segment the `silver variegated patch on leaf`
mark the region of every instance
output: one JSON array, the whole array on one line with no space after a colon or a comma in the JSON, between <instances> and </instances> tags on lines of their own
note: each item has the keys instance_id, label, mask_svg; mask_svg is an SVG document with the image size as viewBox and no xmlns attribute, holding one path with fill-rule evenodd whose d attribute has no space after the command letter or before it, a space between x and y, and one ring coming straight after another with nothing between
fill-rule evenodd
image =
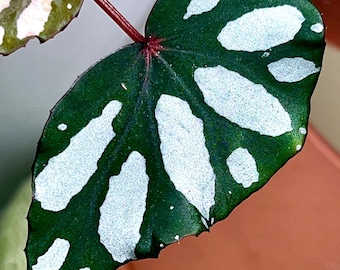
<instances>
[{"instance_id":1,"label":"silver variegated patch on leaf","mask_svg":"<svg viewBox=\"0 0 340 270\"><path fill-rule=\"evenodd\" d=\"M70 248L70 244L67 240L58 238L53 243L49 248L48 251L37 259L37 264L33 265L32 268L34 270L43 270L48 269L55 270L59 270L63 264Z\"/></svg>"},{"instance_id":2,"label":"silver variegated patch on leaf","mask_svg":"<svg viewBox=\"0 0 340 270\"><path fill-rule=\"evenodd\" d=\"M34 167L33 199L29 214L30 231L27 249L29 269L84 269L99 270L114 269L131 260L157 256L162 249L188 235L198 235L225 217L241 202L264 185L272 175L302 148L307 132L310 98L319 75L324 47L324 27L319 13L308 0L250 1L241 5L237 0L158 0L155 5L146 24L146 37L152 36L157 50L147 50L144 44L132 44L100 61L81 76L53 110L41 138ZM145 51L151 53L151 57L145 57ZM0 38L4 36L0 27Z\"/></svg>"}]
</instances>

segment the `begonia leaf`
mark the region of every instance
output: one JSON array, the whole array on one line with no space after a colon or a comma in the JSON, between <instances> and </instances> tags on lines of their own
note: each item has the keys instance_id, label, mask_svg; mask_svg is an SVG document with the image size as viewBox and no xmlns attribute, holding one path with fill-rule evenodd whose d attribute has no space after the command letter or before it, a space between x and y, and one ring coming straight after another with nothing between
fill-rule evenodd
<instances>
[{"instance_id":1,"label":"begonia leaf","mask_svg":"<svg viewBox=\"0 0 340 270\"><path fill-rule=\"evenodd\" d=\"M311 96L320 71L324 45L324 27L319 13L309 0L251 0L241 4L239 0L158 0L148 19L145 32L148 42L131 44L100 61L83 74L53 109L40 140L34 168L33 200L29 214L30 231L27 250L29 268L34 270L49 269L84 269L99 270L114 269L131 260L157 256L162 249L188 235L198 235L217 222L226 218L235 207L265 184L271 176L302 148L306 135Z\"/></svg>"}]
</instances>

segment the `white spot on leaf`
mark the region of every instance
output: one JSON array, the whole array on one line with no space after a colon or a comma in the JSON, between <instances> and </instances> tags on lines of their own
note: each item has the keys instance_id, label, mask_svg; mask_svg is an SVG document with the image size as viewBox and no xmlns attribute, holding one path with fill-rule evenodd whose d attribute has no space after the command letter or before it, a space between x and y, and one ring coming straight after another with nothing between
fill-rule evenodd
<instances>
[{"instance_id":1,"label":"white spot on leaf","mask_svg":"<svg viewBox=\"0 0 340 270\"><path fill-rule=\"evenodd\" d=\"M126 83L121 83L121 87L125 90L128 90L125 84Z\"/></svg>"},{"instance_id":2,"label":"white spot on leaf","mask_svg":"<svg viewBox=\"0 0 340 270\"><path fill-rule=\"evenodd\" d=\"M17 39L23 39L30 36L40 35L39 34L44 31L44 26L47 21L50 14L52 10L52 0L32 0L30 4L26 7L20 15L17 21Z\"/></svg>"},{"instance_id":3,"label":"white spot on leaf","mask_svg":"<svg viewBox=\"0 0 340 270\"><path fill-rule=\"evenodd\" d=\"M5 9L9 7L10 5L11 0L0 0L0 13Z\"/></svg>"},{"instance_id":4,"label":"white spot on leaf","mask_svg":"<svg viewBox=\"0 0 340 270\"><path fill-rule=\"evenodd\" d=\"M296 150L299 151L302 149L302 145L298 144L297 146L296 144Z\"/></svg>"},{"instance_id":5,"label":"white spot on leaf","mask_svg":"<svg viewBox=\"0 0 340 270\"><path fill-rule=\"evenodd\" d=\"M117 101L110 101L103 110L102 115L93 119L77 134L71 138L69 146L62 152L49 160L47 165L39 174L35 180L35 199L41 202L41 208L52 211L59 211L65 208L73 196L80 192L97 169L97 162L110 141L114 138L115 134L112 127L112 122L122 107L121 103Z\"/></svg>"},{"instance_id":6,"label":"white spot on leaf","mask_svg":"<svg viewBox=\"0 0 340 270\"><path fill-rule=\"evenodd\" d=\"M162 242L160 245L160 248L164 248L165 246Z\"/></svg>"},{"instance_id":7,"label":"white spot on leaf","mask_svg":"<svg viewBox=\"0 0 340 270\"><path fill-rule=\"evenodd\" d=\"M184 16L183 19L187 19L192 16L202 14L202 13L211 11L219 2L221 0L191 0L191 1L188 7L187 8L187 12Z\"/></svg>"},{"instance_id":8,"label":"white spot on leaf","mask_svg":"<svg viewBox=\"0 0 340 270\"><path fill-rule=\"evenodd\" d=\"M315 23L317 24L313 24L310 29L314 32L317 33L322 33L324 31L324 27L323 24L319 23Z\"/></svg>"},{"instance_id":9,"label":"white spot on leaf","mask_svg":"<svg viewBox=\"0 0 340 270\"><path fill-rule=\"evenodd\" d=\"M179 241L180 237L181 236L177 235L174 237L176 241Z\"/></svg>"},{"instance_id":10,"label":"white spot on leaf","mask_svg":"<svg viewBox=\"0 0 340 270\"><path fill-rule=\"evenodd\" d=\"M260 57L266 58L270 56L270 53L268 52L264 52L262 56Z\"/></svg>"},{"instance_id":11,"label":"white spot on leaf","mask_svg":"<svg viewBox=\"0 0 340 270\"><path fill-rule=\"evenodd\" d=\"M170 206L170 208L168 209L173 210L174 208L174 206Z\"/></svg>"},{"instance_id":12,"label":"white spot on leaf","mask_svg":"<svg viewBox=\"0 0 340 270\"><path fill-rule=\"evenodd\" d=\"M302 127L300 128L299 129L300 134L305 135L307 134L307 132L306 128Z\"/></svg>"},{"instance_id":13,"label":"white spot on leaf","mask_svg":"<svg viewBox=\"0 0 340 270\"><path fill-rule=\"evenodd\" d=\"M188 103L178 98L167 95L162 95L158 101L155 113L158 124L158 130L161 142L161 151L165 169L176 188L179 191L186 197L189 202L195 206L207 220L209 217L209 209L215 203L214 199L215 193L215 176L209 160L209 154L205 144L205 138L203 132L203 121L193 115Z\"/></svg>"},{"instance_id":14,"label":"white spot on leaf","mask_svg":"<svg viewBox=\"0 0 340 270\"><path fill-rule=\"evenodd\" d=\"M302 13L295 7L287 5L282 6L257 9L244 15L237 19L228 23L222 30L217 39L222 45L224 47L229 50L254 52L255 51L264 51L276 46L286 43L294 39L295 35L299 32L305 19Z\"/></svg>"},{"instance_id":15,"label":"white spot on leaf","mask_svg":"<svg viewBox=\"0 0 340 270\"><path fill-rule=\"evenodd\" d=\"M66 240L58 238L53 242L53 244L52 245L44 255L40 256L37 260L37 264L32 266L32 270L59 270L62 266L65 260L68 253L70 247L70 243Z\"/></svg>"},{"instance_id":16,"label":"white spot on leaf","mask_svg":"<svg viewBox=\"0 0 340 270\"><path fill-rule=\"evenodd\" d=\"M255 160L249 152L248 150L240 147L232 152L232 154L228 157L226 162L229 168L229 170L232 176L237 183L242 184L243 187L246 188L250 187L254 182L258 182L259 178L259 174L257 168Z\"/></svg>"},{"instance_id":17,"label":"white spot on leaf","mask_svg":"<svg viewBox=\"0 0 340 270\"><path fill-rule=\"evenodd\" d=\"M61 124L59 124L57 128L61 131L65 131L67 129L67 125L63 123Z\"/></svg>"},{"instance_id":18,"label":"white spot on leaf","mask_svg":"<svg viewBox=\"0 0 340 270\"><path fill-rule=\"evenodd\" d=\"M209 227L207 222L205 218L203 217L201 217L201 221L206 228L208 229Z\"/></svg>"},{"instance_id":19,"label":"white spot on leaf","mask_svg":"<svg viewBox=\"0 0 340 270\"><path fill-rule=\"evenodd\" d=\"M5 33L5 29L1 26L0 27L0 47L3 43L3 41Z\"/></svg>"},{"instance_id":20,"label":"white spot on leaf","mask_svg":"<svg viewBox=\"0 0 340 270\"><path fill-rule=\"evenodd\" d=\"M135 151L130 154L127 160L122 166L121 173L117 176L112 176L109 181L109 189L103 204L100 208L100 217L98 230L100 237L100 241L110 253L113 259L122 263L128 260L136 258L134 251L137 244L141 236L139 231L143 220L143 216L146 209L146 202L149 178L146 172L146 159L139 153Z\"/></svg>"},{"instance_id":21,"label":"white spot on leaf","mask_svg":"<svg viewBox=\"0 0 340 270\"><path fill-rule=\"evenodd\" d=\"M79 269L80 270L92 270L88 267L83 268Z\"/></svg>"},{"instance_id":22,"label":"white spot on leaf","mask_svg":"<svg viewBox=\"0 0 340 270\"><path fill-rule=\"evenodd\" d=\"M304 59L300 57L293 58L283 58L275 62L269 64L268 67L269 72L273 75L276 80L280 82L287 82L289 83L301 81L310 75L319 72L321 68L316 68L314 63L310 61Z\"/></svg>"},{"instance_id":23,"label":"white spot on leaf","mask_svg":"<svg viewBox=\"0 0 340 270\"><path fill-rule=\"evenodd\" d=\"M72 9L72 4L68 3L67 5L67 9L70 9L68 10Z\"/></svg>"},{"instance_id":24,"label":"white spot on leaf","mask_svg":"<svg viewBox=\"0 0 340 270\"><path fill-rule=\"evenodd\" d=\"M291 121L289 115L284 109L277 98L270 94L262 85L254 83L237 73L229 70L221 66L216 67L198 68L194 74L194 79L202 92L206 103L210 106L220 115L232 122L237 124L241 127L256 131L263 135L267 135L275 137L283 134L292 130Z\"/></svg>"}]
</instances>

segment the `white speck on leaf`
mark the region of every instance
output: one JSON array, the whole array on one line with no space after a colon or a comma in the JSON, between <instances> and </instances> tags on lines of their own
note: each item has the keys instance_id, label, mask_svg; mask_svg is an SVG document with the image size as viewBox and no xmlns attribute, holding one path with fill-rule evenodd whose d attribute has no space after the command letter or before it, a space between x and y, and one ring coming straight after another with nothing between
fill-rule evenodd
<instances>
[{"instance_id":1,"label":"white speck on leaf","mask_svg":"<svg viewBox=\"0 0 340 270\"><path fill-rule=\"evenodd\" d=\"M170 210L173 210L174 208L174 206L170 206Z\"/></svg>"},{"instance_id":2,"label":"white speck on leaf","mask_svg":"<svg viewBox=\"0 0 340 270\"><path fill-rule=\"evenodd\" d=\"M116 176L112 176L109 181L109 190L103 204L100 208L100 215L98 232L100 236L100 241L110 253L115 261L122 263L131 259L137 259L134 251L140 238L140 227L143 221L143 217L146 210L146 202L149 178L146 172L146 159L138 152L134 151L130 155L127 160L122 166L120 174Z\"/></svg>"},{"instance_id":3,"label":"white speck on leaf","mask_svg":"<svg viewBox=\"0 0 340 270\"><path fill-rule=\"evenodd\" d=\"M307 132L306 128L302 127L300 128L299 129L300 134L305 135L307 134Z\"/></svg>"},{"instance_id":4,"label":"white speck on leaf","mask_svg":"<svg viewBox=\"0 0 340 270\"><path fill-rule=\"evenodd\" d=\"M66 240L58 238L53 242L53 243L46 253L38 258L37 260L37 264L32 266L32 270L59 270L62 266L65 260L68 253L70 247L70 243Z\"/></svg>"},{"instance_id":5,"label":"white speck on leaf","mask_svg":"<svg viewBox=\"0 0 340 270\"><path fill-rule=\"evenodd\" d=\"M302 145L298 144L296 147L296 150L299 151L302 149Z\"/></svg>"},{"instance_id":6,"label":"white speck on leaf","mask_svg":"<svg viewBox=\"0 0 340 270\"><path fill-rule=\"evenodd\" d=\"M53 157L49 160L47 165L37 176L34 181L35 185L35 199L41 202L41 207L46 210L55 211L59 211L65 208L73 196L79 193L97 169L97 162L100 158L103 152L109 143L115 136L112 126L112 122L122 107L121 103L117 101L110 101L102 111L102 115L91 120L81 131L71 138L70 143L64 151Z\"/></svg>"},{"instance_id":7,"label":"white speck on leaf","mask_svg":"<svg viewBox=\"0 0 340 270\"><path fill-rule=\"evenodd\" d=\"M17 39L23 39L27 37L38 35L44 31L45 24L48 20L50 14L52 10L52 0L32 0L30 4L26 7L20 15L17 21Z\"/></svg>"},{"instance_id":8,"label":"white speck on leaf","mask_svg":"<svg viewBox=\"0 0 340 270\"><path fill-rule=\"evenodd\" d=\"M68 10L72 9L72 4L68 3L67 5L67 9L70 9Z\"/></svg>"},{"instance_id":9,"label":"white speck on leaf","mask_svg":"<svg viewBox=\"0 0 340 270\"><path fill-rule=\"evenodd\" d=\"M316 68L314 62L304 59L300 57L296 57L294 58L283 58L275 62L269 63L268 68L269 72L273 75L276 80L280 82L286 82L291 83L300 81L304 79L310 75L316 73L320 71L320 68Z\"/></svg>"},{"instance_id":10,"label":"white speck on leaf","mask_svg":"<svg viewBox=\"0 0 340 270\"><path fill-rule=\"evenodd\" d=\"M201 221L206 228L208 229L209 227L207 222L205 218L203 217L201 217Z\"/></svg>"},{"instance_id":11,"label":"white speck on leaf","mask_svg":"<svg viewBox=\"0 0 340 270\"><path fill-rule=\"evenodd\" d=\"M205 138L203 132L203 121L195 116L193 114L188 103L176 97L166 95L162 95L158 101L155 113L158 125L158 130L161 142L160 146L165 169L174 185L176 189L184 195L190 203L194 205L207 220L209 217L209 209L215 203L214 199L215 195L215 175L212 167L210 163L210 157L207 149L205 145Z\"/></svg>"},{"instance_id":12,"label":"white speck on leaf","mask_svg":"<svg viewBox=\"0 0 340 270\"><path fill-rule=\"evenodd\" d=\"M278 99L269 93L262 85L254 83L236 72L227 69L221 66L215 66L217 67L199 68L194 72L194 79L202 92L206 103L210 106L220 115L232 122L237 124L241 127L256 131L263 135L273 136L273 137L281 135L292 130L291 120L289 115L282 106Z\"/></svg>"},{"instance_id":13,"label":"white speck on leaf","mask_svg":"<svg viewBox=\"0 0 340 270\"><path fill-rule=\"evenodd\" d=\"M64 131L68 128L66 124L62 123L63 124L59 124L57 128L61 131Z\"/></svg>"},{"instance_id":14,"label":"white speck on leaf","mask_svg":"<svg viewBox=\"0 0 340 270\"><path fill-rule=\"evenodd\" d=\"M121 87L125 90L128 90L125 84L126 83L121 83Z\"/></svg>"},{"instance_id":15,"label":"white speck on leaf","mask_svg":"<svg viewBox=\"0 0 340 270\"><path fill-rule=\"evenodd\" d=\"M187 12L184 16L183 19L187 19L194 15L199 15L205 12L209 12L210 11L215 7L216 7L220 0L191 0L188 7L187 8Z\"/></svg>"},{"instance_id":16,"label":"white speck on leaf","mask_svg":"<svg viewBox=\"0 0 340 270\"><path fill-rule=\"evenodd\" d=\"M176 241L179 241L180 238L179 235L177 235L174 237Z\"/></svg>"},{"instance_id":17,"label":"white speck on leaf","mask_svg":"<svg viewBox=\"0 0 340 270\"><path fill-rule=\"evenodd\" d=\"M237 183L241 184L245 189L249 187L254 183L259 181L259 174L257 170L256 162L252 155L251 155L247 149L240 147L233 151L231 155L227 158L226 162L229 168L229 170L232 176Z\"/></svg>"},{"instance_id":18,"label":"white speck on leaf","mask_svg":"<svg viewBox=\"0 0 340 270\"><path fill-rule=\"evenodd\" d=\"M314 32L317 33L322 33L324 31L324 27L323 24L319 23L315 23L317 24L313 24L310 29Z\"/></svg>"},{"instance_id":19,"label":"white speck on leaf","mask_svg":"<svg viewBox=\"0 0 340 270\"><path fill-rule=\"evenodd\" d=\"M217 37L222 46L228 50L243 51L253 52L256 51L265 51L271 48L288 42L294 39L295 35L299 32L305 19L302 13L295 7L288 5L281 6L256 9L253 11L245 14L236 20L228 22Z\"/></svg>"},{"instance_id":20,"label":"white speck on leaf","mask_svg":"<svg viewBox=\"0 0 340 270\"><path fill-rule=\"evenodd\" d=\"M268 52L264 52L262 56L260 57L266 58L270 56L270 53Z\"/></svg>"}]
</instances>

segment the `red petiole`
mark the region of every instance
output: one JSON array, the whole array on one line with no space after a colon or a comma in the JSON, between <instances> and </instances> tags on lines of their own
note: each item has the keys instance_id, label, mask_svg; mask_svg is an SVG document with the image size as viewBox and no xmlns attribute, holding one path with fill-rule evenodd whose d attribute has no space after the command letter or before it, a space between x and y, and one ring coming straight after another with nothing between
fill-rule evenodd
<instances>
[{"instance_id":1,"label":"red petiole","mask_svg":"<svg viewBox=\"0 0 340 270\"><path fill-rule=\"evenodd\" d=\"M130 38L134 41L138 43L146 43L146 38L136 30L118 10L107 0L94 0L113 20L117 23Z\"/></svg>"},{"instance_id":2,"label":"red petiole","mask_svg":"<svg viewBox=\"0 0 340 270\"><path fill-rule=\"evenodd\" d=\"M146 60L148 66L150 65L151 57L158 56L160 51L165 50L161 43L164 39L152 37L145 37L138 32L127 20L108 0L93 0L98 4L127 34L131 39L138 43L143 43L144 45L142 52Z\"/></svg>"}]
</instances>

